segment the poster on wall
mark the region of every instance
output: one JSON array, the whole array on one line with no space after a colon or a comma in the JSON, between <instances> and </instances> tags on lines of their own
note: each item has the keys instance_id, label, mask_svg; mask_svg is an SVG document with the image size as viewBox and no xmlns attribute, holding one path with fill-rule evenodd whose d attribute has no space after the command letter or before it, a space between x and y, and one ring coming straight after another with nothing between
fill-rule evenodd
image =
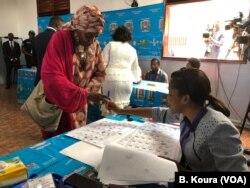
<instances>
[{"instance_id":1,"label":"poster on wall","mask_svg":"<svg viewBox=\"0 0 250 188\"><path fill-rule=\"evenodd\" d=\"M141 59L151 59L154 57L160 58L162 55L162 40L164 25L163 26L164 20L163 21L164 13L164 3L159 3L161 4L157 4L146 6L128 9L113 11L107 11L103 13L105 20L105 27L103 32L98 39L102 48L110 41L112 41L112 34L115 29L119 26L123 25L130 29L132 33L132 39L131 44L137 51L138 57Z\"/></svg>"},{"instance_id":2,"label":"poster on wall","mask_svg":"<svg viewBox=\"0 0 250 188\"><path fill-rule=\"evenodd\" d=\"M101 13L104 15L105 22L105 26L103 32L98 39L102 48L109 42L112 41L112 34L117 27L123 25L127 27L132 33L132 40L130 43L137 51L138 57L141 59L151 59L154 57L160 58L162 55L162 41L164 25L164 3L159 3L161 4L157 4L146 6L133 8L113 11L105 11ZM44 31L49 23L50 16L45 17L38 17L38 27L40 31ZM63 21L68 22L73 14L69 14L65 15L62 15Z\"/></svg>"}]
</instances>

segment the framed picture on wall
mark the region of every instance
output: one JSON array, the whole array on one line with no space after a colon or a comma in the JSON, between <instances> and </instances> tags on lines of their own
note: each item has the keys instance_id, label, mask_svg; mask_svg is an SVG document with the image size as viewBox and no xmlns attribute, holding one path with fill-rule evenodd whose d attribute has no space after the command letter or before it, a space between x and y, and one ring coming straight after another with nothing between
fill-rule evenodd
<instances>
[{"instance_id":1,"label":"framed picture on wall","mask_svg":"<svg viewBox=\"0 0 250 188\"><path fill-rule=\"evenodd\" d=\"M148 19L144 19L146 20L142 20L141 23L141 30L144 31L150 31L150 20Z\"/></svg>"},{"instance_id":2,"label":"framed picture on wall","mask_svg":"<svg viewBox=\"0 0 250 188\"><path fill-rule=\"evenodd\" d=\"M124 25L126 26L124 27L126 27L131 31L129 32L133 32L133 28L134 30L133 26L133 22L131 21L126 21Z\"/></svg>"},{"instance_id":3,"label":"framed picture on wall","mask_svg":"<svg viewBox=\"0 0 250 188\"><path fill-rule=\"evenodd\" d=\"M112 24L111 22L109 29L110 33L113 33L116 29L118 26L118 24L114 22Z\"/></svg>"}]
</instances>

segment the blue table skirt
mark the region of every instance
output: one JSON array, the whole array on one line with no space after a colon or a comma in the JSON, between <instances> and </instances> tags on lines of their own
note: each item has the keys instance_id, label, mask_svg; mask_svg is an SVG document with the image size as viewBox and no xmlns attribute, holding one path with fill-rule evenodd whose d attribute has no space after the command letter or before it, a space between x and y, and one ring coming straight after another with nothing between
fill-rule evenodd
<instances>
[{"instance_id":1,"label":"blue table skirt","mask_svg":"<svg viewBox=\"0 0 250 188\"><path fill-rule=\"evenodd\" d=\"M79 141L79 140L69 137L62 133L61 135L51 138L33 146L24 148L16 151L7 155L0 157L0 161L15 157L19 157L24 164L26 165L28 173L28 178L32 178L36 176L46 175L44 174L51 173L56 174L62 177L65 177L70 175L73 173L81 172L81 174L94 168L86 164L73 159L64 155L60 153L61 150ZM106 118L115 120L122 121L128 118L126 115L114 115L106 117ZM157 188L161 186L154 184L150 184L148 185L139 185L135 187L139 188L141 187L146 188ZM141 118L137 116L129 116L134 120L132 121L143 122Z\"/></svg>"}]
</instances>

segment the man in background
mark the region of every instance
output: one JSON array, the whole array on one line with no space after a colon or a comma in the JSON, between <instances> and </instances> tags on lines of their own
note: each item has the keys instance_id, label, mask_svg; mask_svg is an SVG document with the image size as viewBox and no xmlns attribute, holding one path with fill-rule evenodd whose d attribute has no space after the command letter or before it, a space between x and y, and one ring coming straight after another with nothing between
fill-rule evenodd
<instances>
[{"instance_id":1,"label":"man in background","mask_svg":"<svg viewBox=\"0 0 250 188\"><path fill-rule=\"evenodd\" d=\"M29 36L29 38L24 40L22 44L22 52L25 56L26 66L28 68L32 68L30 67L34 66L32 60L32 43L35 36L35 32L32 30L30 30L28 34Z\"/></svg>"},{"instance_id":2,"label":"man in background","mask_svg":"<svg viewBox=\"0 0 250 188\"><path fill-rule=\"evenodd\" d=\"M153 58L151 61L151 71L148 71L145 76L145 80L159 82L168 83L168 75L161 69L160 68L160 60L156 58Z\"/></svg>"},{"instance_id":3,"label":"man in background","mask_svg":"<svg viewBox=\"0 0 250 188\"><path fill-rule=\"evenodd\" d=\"M209 38L205 40L205 42L207 46L205 53L205 57L211 59L219 59L220 57L221 48L224 42L224 35L221 30L221 23L217 21L214 25L212 36L209 36Z\"/></svg>"},{"instance_id":4,"label":"man in background","mask_svg":"<svg viewBox=\"0 0 250 188\"><path fill-rule=\"evenodd\" d=\"M194 68L199 69L200 67L200 60L196 58L192 57L188 59L188 63L186 64L186 68Z\"/></svg>"},{"instance_id":5,"label":"man in background","mask_svg":"<svg viewBox=\"0 0 250 188\"><path fill-rule=\"evenodd\" d=\"M3 43L3 53L6 66L6 89L9 89L11 86L11 74L13 69L14 69L13 73L14 73L13 77L15 78L16 74L17 76L17 71L20 67L20 58L21 52L19 43L18 43L13 40L14 38L14 37L13 33L9 33L8 36L8 38L9 40Z\"/></svg>"},{"instance_id":6,"label":"man in background","mask_svg":"<svg viewBox=\"0 0 250 188\"><path fill-rule=\"evenodd\" d=\"M53 34L63 26L64 22L62 18L58 16L52 16L49 22L49 26L47 28L44 32L38 34L35 38L33 42L33 57L34 65L37 66L37 71L35 80L34 85L36 86L40 79L40 75L42 62L46 49L48 43Z\"/></svg>"}]
</instances>

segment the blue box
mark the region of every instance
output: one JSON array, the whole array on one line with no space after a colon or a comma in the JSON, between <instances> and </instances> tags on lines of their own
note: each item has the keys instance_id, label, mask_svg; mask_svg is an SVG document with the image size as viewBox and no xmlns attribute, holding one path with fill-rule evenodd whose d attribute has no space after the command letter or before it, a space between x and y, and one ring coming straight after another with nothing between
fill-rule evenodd
<instances>
[{"instance_id":1,"label":"blue box","mask_svg":"<svg viewBox=\"0 0 250 188\"><path fill-rule=\"evenodd\" d=\"M17 102L20 103L24 103L25 101L29 96L33 90L34 88L34 83L36 75L37 70L35 69L34 69L23 68L18 70L17 88Z\"/></svg>"},{"instance_id":2,"label":"blue box","mask_svg":"<svg viewBox=\"0 0 250 188\"><path fill-rule=\"evenodd\" d=\"M167 83L163 83L148 81L143 80L141 83L137 84L133 84L133 90L130 99L130 106L152 107L167 106L167 98L166 100L168 93L168 85Z\"/></svg>"}]
</instances>

